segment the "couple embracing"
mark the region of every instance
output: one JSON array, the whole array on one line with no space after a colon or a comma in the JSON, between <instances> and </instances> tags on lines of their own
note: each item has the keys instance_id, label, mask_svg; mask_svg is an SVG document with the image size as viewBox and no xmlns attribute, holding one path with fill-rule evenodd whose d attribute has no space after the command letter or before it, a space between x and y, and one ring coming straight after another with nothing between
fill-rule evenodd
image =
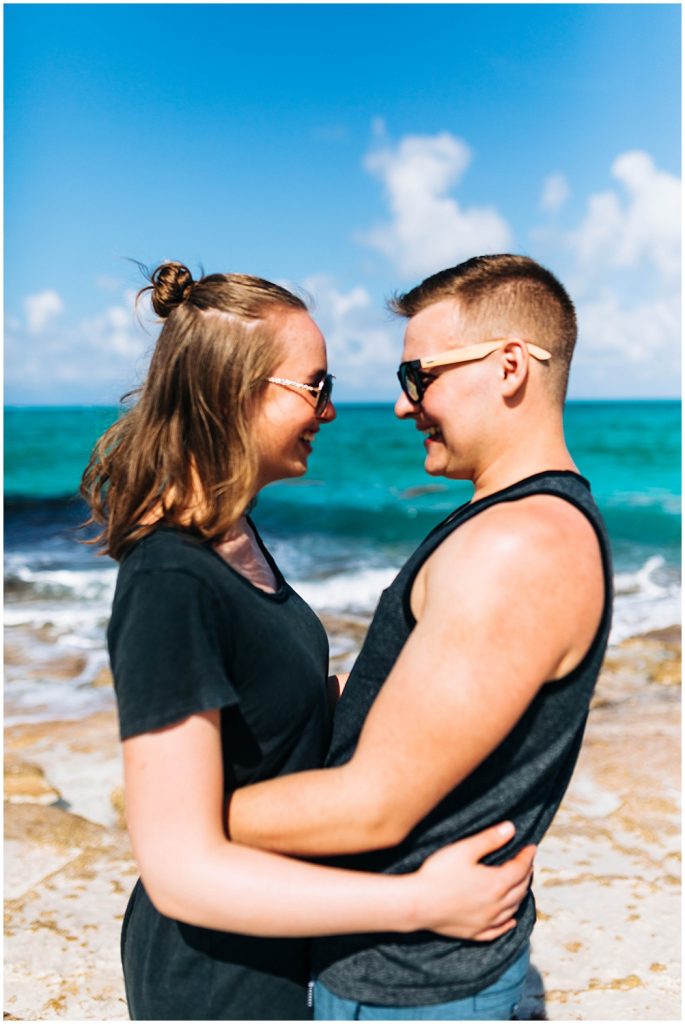
<instances>
[{"instance_id":1,"label":"couple embracing","mask_svg":"<svg viewBox=\"0 0 685 1024\"><path fill-rule=\"evenodd\" d=\"M121 950L131 1019L308 1019L346 1019L510 1019L525 982L535 907L531 886L533 852L549 826L571 778L608 636L611 604L611 565L606 533L593 499L564 442L562 412L577 328L573 303L555 276L526 256L478 256L426 280L391 303L407 321L395 413L423 432L427 473L473 482L474 495L423 539L381 599L349 679L328 676L328 641L317 617L284 579L248 512L257 493L273 481L303 475L318 431L335 419L324 339L301 299L280 286L243 274L214 274L195 280L181 263L165 263L151 274L151 301L163 324L137 403L101 438L82 482L104 550L121 563L108 635L123 741L127 818L140 875L125 914Z\"/></svg>"}]
</instances>

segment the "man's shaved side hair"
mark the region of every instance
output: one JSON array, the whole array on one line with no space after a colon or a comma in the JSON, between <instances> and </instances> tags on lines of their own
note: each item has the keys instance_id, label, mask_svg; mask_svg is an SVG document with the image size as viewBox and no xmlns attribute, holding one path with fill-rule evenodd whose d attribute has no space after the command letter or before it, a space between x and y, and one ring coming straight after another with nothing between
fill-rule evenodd
<instances>
[{"instance_id":1,"label":"man's shaved side hair","mask_svg":"<svg viewBox=\"0 0 685 1024\"><path fill-rule=\"evenodd\" d=\"M567 389L570 364L577 336L577 326L574 305L565 289L552 273L529 257L509 254L498 254L474 257L454 267L436 273L405 293L394 296L387 304L393 313L410 318L429 306L446 299L455 299L466 314L473 329L466 340L471 343L498 337L514 336L535 343L551 352L553 358L543 368L553 397L563 404Z\"/></svg>"}]
</instances>

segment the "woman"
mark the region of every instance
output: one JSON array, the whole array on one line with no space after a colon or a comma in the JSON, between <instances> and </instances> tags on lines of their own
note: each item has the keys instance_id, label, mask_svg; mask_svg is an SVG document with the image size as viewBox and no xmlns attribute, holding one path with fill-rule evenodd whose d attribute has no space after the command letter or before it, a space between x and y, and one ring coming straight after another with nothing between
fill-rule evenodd
<instances>
[{"instance_id":1,"label":"woman","mask_svg":"<svg viewBox=\"0 0 685 1024\"><path fill-rule=\"evenodd\" d=\"M529 853L497 869L480 866L479 858L508 841L514 828L507 823L439 853L413 875L391 878L332 869L246 848L225 839L223 801L237 786L321 765L329 739L331 703L326 687L328 650L324 630L315 615L286 583L246 512L258 491L272 481L303 475L318 429L335 417L323 338L300 299L275 284L244 275L210 275L195 282L182 264L166 263L151 274L151 304L164 322L137 404L99 440L84 476L82 491L100 525L103 549L121 562L108 637L120 717L129 828L140 875L123 920L122 952L129 1008L133 1019L306 1019L307 936L358 931L430 929L467 938L490 939L515 926L512 916L529 883Z\"/></svg>"}]
</instances>

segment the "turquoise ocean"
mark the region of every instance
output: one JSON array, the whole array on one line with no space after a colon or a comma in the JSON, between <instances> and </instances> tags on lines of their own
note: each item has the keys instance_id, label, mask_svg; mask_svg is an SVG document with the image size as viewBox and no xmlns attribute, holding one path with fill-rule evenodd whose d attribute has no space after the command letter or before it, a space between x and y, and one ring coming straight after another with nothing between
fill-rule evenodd
<instances>
[{"instance_id":1,"label":"turquoise ocean","mask_svg":"<svg viewBox=\"0 0 685 1024\"><path fill-rule=\"evenodd\" d=\"M116 407L52 408L6 408L5 415L5 616L8 639L15 656L7 664L7 692L12 720L84 714L112 699L90 684L106 660L104 637L117 566L79 542L78 524L86 517L85 508L77 496L80 477L95 439L118 416ZM471 485L428 477L423 471L423 439L411 423L398 423L390 405L341 405L335 423L323 427L316 439L307 477L271 485L261 494L252 516L289 582L324 616L367 623L380 594L413 548L438 521L471 496ZM570 450L604 514L613 546L617 591L612 641L680 622L680 517L681 501L680 404L676 401L578 401L567 404L565 423ZM50 680L47 672L26 673L25 666L33 655L42 664L55 649L79 654L82 670L71 680Z\"/></svg>"}]
</instances>

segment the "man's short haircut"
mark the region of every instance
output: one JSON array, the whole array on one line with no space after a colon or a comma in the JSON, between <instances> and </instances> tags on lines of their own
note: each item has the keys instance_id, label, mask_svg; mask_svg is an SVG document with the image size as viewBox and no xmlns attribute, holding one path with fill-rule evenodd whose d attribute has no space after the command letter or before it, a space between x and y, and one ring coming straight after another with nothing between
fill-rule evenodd
<instances>
[{"instance_id":1,"label":"man's short haircut","mask_svg":"<svg viewBox=\"0 0 685 1024\"><path fill-rule=\"evenodd\" d=\"M394 296L387 304L394 313L409 318L431 305L448 298L456 299L469 318L478 337L470 341L512 335L535 343L552 352L552 358L546 368L550 387L555 398L562 402L566 394L570 364L577 336L577 326L574 305L565 289L552 273L529 257L509 254L497 254L474 257L454 267L436 273L405 293Z\"/></svg>"}]
</instances>

